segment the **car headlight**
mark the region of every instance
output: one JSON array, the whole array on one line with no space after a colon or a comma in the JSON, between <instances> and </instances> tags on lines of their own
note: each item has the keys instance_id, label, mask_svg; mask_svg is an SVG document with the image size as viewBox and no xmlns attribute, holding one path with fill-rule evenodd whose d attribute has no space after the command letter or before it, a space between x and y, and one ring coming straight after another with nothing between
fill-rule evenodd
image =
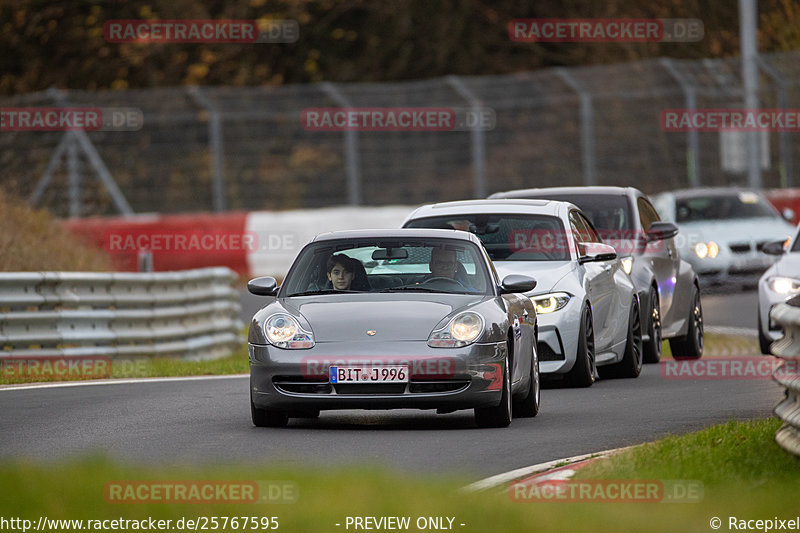
<instances>
[{"instance_id":1,"label":"car headlight","mask_svg":"<svg viewBox=\"0 0 800 533\"><path fill-rule=\"evenodd\" d=\"M707 257L712 258L716 258L719 252L719 247L717 243L713 241L709 241L709 243L700 242L695 245L694 250L695 254L701 259Z\"/></svg>"},{"instance_id":2,"label":"car headlight","mask_svg":"<svg viewBox=\"0 0 800 533\"><path fill-rule=\"evenodd\" d=\"M302 329L297 319L290 315L283 313L278 313L268 318L264 325L264 330L268 341L273 345L280 348L291 349L306 349L314 347L313 334Z\"/></svg>"},{"instance_id":3,"label":"car headlight","mask_svg":"<svg viewBox=\"0 0 800 533\"><path fill-rule=\"evenodd\" d=\"M538 296L530 297L535 306L537 314L548 314L559 310L566 306L571 297L568 293L561 292L557 292Z\"/></svg>"},{"instance_id":4,"label":"car headlight","mask_svg":"<svg viewBox=\"0 0 800 533\"><path fill-rule=\"evenodd\" d=\"M767 282L770 289L779 294L786 295L794 294L800 292L800 280L786 277L770 277Z\"/></svg>"},{"instance_id":5,"label":"car headlight","mask_svg":"<svg viewBox=\"0 0 800 533\"><path fill-rule=\"evenodd\" d=\"M622 268L626 274L630 275L632 271L633 261L634 263L634 258L629 256L630 257L625 257L621 259Z\"/></svg>"},{"instance_id":6,"label":"car headlight","mask_svg":"<svg viewBox=\"0 0 800 533\"><path fill-rule=\"evenodd\" d=\"M428 340L428 345L432 347L443 347L450 348L466 346L476 341L483 332L485 323L483 317L479 314L474 312L468 311L459 314L452 318L445 327L439 329L432 332Z\"/></svg>"}]
</instances>

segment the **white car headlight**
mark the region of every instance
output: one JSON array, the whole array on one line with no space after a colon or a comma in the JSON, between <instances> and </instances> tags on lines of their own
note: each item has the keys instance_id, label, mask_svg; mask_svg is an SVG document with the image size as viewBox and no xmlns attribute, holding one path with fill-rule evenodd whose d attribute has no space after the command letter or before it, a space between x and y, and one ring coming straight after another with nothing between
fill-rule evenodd
<instances>
[{"instance_id":1,"label":"white car headlight","mask_svg":"<svg viewBox=\"0 0 800 533\"><path fill-rule=\"evenodd\" d=\"M622 267L626 274L630 275L632 271L633 261L634 263L634 258L630 256L621 259L621 261Z\"/></svg>"},{"instance_id":2,"label":"white car headlight","mask_svg":"<svg viewBox=\"0 0 800 533\"><path fill-rule=\"evenodd\" d=\"M533 297L531 299L535 306L537 314L548 314L559 310L566 306L571 297L568 293L562 292L556 292Z\"/></svg>"},{"instance_id":3,"label":"white car headlight","mask_svg":"<svg viewBox=\"0 0 800 533\"><path fill-rule=\"evenodd\" d=\"M719 246L715 241L709 241L708 243L700 242L695 245L694 250L695 254L698 258L702 259L706 257L712 258L716 258L720 251Z\"/></svg>"},{"instance_id":4,"label":"white car headlight","mask_svg":"<svg viewBox=\"0 0 800 533\"><path fill-rule=\"evenodd\" d=\"M477 313L468 311L459 314L452 318L446 326L431 333L428 340L428 345L432 347L443 347L450 348L466 346L476 341L483 332L485 323L483 317Z\"/></svg>"},{"instance_id":5,"label":"white car headlight","mask_svg":"<svg viewBox=\"0 0 800 533\"><path fill-rule=\"evenodd\" d=\"M296 318L290 315L283 313L278 313L268 318L264 325L264 330L268 341L273 345L280 348L291 349L307 349L314 346L313 334L302 329Z\"/></svg>"},{"instance_id":6,"label":"white car headlight","mask_svg":"<svg viewBox=\"0 0 800 533\"><path fill-rule=\"evenodd\" d=\"M769 278L767 282L770 289L779 294L786 295L794 294L800 292L800 280L786 277L776 277L778 276Z\"/></svg>"},{"instance_id":7,"label":"white car headlight","mask_svg":"<svg viewBox=\"0 0 800 533\"><path fill-rule=\"evenodd\" d=\"M694 250L695 254L701 259L705 258L708 254L708 248L706 244L702 242L700 242L695 245Z\"/></svg>"}]
</instances>

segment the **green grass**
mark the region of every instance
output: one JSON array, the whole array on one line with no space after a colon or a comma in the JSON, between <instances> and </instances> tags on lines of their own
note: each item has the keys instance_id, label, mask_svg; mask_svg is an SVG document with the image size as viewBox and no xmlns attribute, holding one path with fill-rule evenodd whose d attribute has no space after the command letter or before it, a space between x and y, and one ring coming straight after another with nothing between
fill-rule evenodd
<instances>
[{"instance_id":1,"label":"green grass","mask_svg":"<svg viewBox=\"0 0 800 533\"><path fill-rule=\"evenodd\" d=\"M727 357L736 356L761 355L757 339L743 336L713 334L705 333L704 338L704 350L703 357ZM666 339L662 345L662 358L672 359L672 354L669 343Z\"/></svg>"},{"instance_id":2,"label":"green grass","mask_svg":"<svg viewBox=\"0 0 800 533\"><path fill-rule=\"evenodd\" d=\"M800 472L800 460L782 450L773 440L775 432L781 424L778 419L771 419L742 422L733 421L681 436L672 436L628 450L604 460L594 462L579 472L578 477L597 479L689 479L702 481L706 487L721 487L736 486L747 489L777 483L796 483Z\"/></svg>"},{"instance_id":3,"label":"green grass","mask_svg":"<svg viewBox=\"0 0 800 533\"><path fill-rule=\"evenodd\" d=\"M512 501L507 490L468 494L458 490L468 480L457 477L438 477L391 472L371 461L351 468L322 469L269 465L255 459L250 466L203 467L141 467L119 464L98 456L62 464L36 464L28 462L0 462L0 482L4 495L0 500L0 517L23 517L36 521L39 516L68 519L147 518L173 519L202 516L278 516L281 532L344 531L345 516L449 516L455 516L455 530L466 532L589 531L606 532L645 531L709 531L709 518L719 516L727 523L728 515L746 519L779 517L785 519L796 517L798 509L800 462L777 448L772 439L777 423L773 420L721 425L680 437L671 437L600 462L581 472L581 477L613 479L699 479L705 484L704 499L698 503L539 503ZM109 504L104 499L104 485L112 480L282 480L297 484L297 502L285 504L237 504L185 505L148 503L134 504ZM267 439L271 431L253 429Z\"/></svg>"}]
</instances>

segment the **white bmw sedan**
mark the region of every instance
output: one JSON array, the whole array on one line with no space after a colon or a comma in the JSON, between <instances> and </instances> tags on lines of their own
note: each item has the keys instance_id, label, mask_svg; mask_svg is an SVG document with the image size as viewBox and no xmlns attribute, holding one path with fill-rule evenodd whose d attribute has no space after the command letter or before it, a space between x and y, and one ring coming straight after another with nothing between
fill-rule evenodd
<instances>
[{"instance_id":1,"label":"white bmw sedan","mask_svg":"<svg viewBox=\"0 0 800 533\"><path fill-rule=\"evenodd\" d=\"M535 289L526 294L535 304L538 318L537 347L542 375L562 375L571 386L590 387L598 373L602 377L638 377L642 364L642 336L638 297L633 282L624 269L613 247L603 243L596 230L583 212L571 203L545 200L489 199L443 203L423 206L407 217L404 228L435 228L468 231L479 237L500 276L522 274L535 278L538 283Z\"/></svg>"}]
</instances>

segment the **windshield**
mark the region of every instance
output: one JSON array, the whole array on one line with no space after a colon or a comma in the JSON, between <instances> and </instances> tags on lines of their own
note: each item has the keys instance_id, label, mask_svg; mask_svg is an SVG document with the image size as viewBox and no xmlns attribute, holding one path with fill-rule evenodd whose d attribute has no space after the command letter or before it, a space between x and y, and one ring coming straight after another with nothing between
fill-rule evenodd
<instances>
[{"instance_id":1,"label":"windshield","mask_svg":"<svg viewBox=\"0 0 800 533\"><path fill-rule=\"evenodd\" d=\"M570 261L570 251L566 233L560 219L554 216L544 215L477 214L460 214L449 216L435 217L413 220L407 223L405 227L425 228L454 229L468 231L477 235L493 261Z\"/></svg>"},{"instance_id":2,"label":"windshield","mask_svg":"<svg viewBox=\"0 0 800 533\"><path fill-rule=\"evenodd\" d=\"M630 230L633 226L630 210L630 204L627 197L622 195L571 194L544 194L536 197L544 199L569 202L577 206L589 219L602 237L607 238L607 234L618 236L620 230Z\"/></svg>"},{"instance_id":3,"label":"windshield","mask_svg":"<svg viewBox=\"0 0 800 533\"><path fill-rule=\"evenodd\" d=\"M391 239L369 239L326 241L308 245L299 255L289 272L282 289L281 297L313 294L326 294L352 292L410 292L487 293L492 285L480 249L472 243L456 240L415 238L407 240Z\"/></svg>"},{"instance_id":4,"label":"windshield","mask_svg":"<svg viewBox=\"0 0 800 533\"><path fill-rule=\"evenodd\" d=\"M764 217L780 218L774 210L759 194L743 192L723 195L695 196L684 198L676 198L675 205L676 211L676 223L701 221L741 219Z\"/></svg>"}]
</instances>

